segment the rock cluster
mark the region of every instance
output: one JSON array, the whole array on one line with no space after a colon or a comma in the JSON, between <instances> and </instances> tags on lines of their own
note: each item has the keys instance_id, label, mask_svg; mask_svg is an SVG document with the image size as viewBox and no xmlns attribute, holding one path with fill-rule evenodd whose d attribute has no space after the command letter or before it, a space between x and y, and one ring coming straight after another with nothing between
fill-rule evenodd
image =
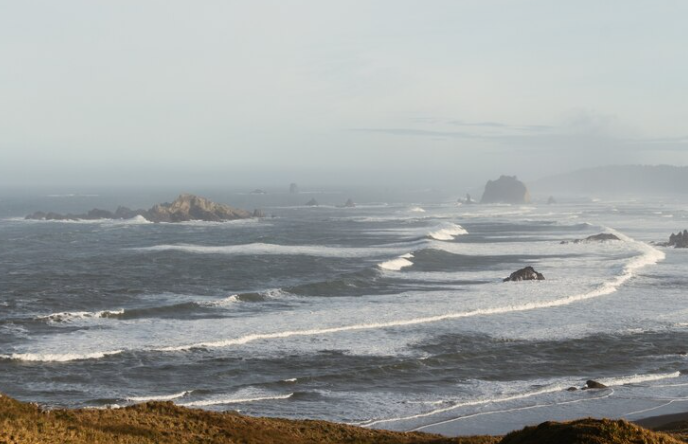
<instances>
[{"instance_id":1,"label":"rock cluster","mask_svg":"<svg viewBox=\"0 0 688 444\"><path fill-rule=\"evenodd\" d=\"M622 240L617 236L611 233L599 233L601 234L592 235L587 237L583 239L578 239L571 242L576 244L581 243L595 242L616 241ZM568 244L570 241L562 241L561 244Z\"/></svg>"},{"instance_id":2,"label":"rock cluster","mask_svg":"<svg viewBox=\"0 0 688 444\"><path fill-rule=\"evenodd\" d=\"M495 181L490 180L487 183L480 203L499 203L522 204L530 203L531 200L529 191L525 184L517 179L516 176L503 176Z\"/></svg>"},{"instance_id":3,"label":"rock cluster","mask_svg":"<svg viewBox=\"0 0 688 444\"><path fill-rule=\"evenodd\" d=\"M317 200L313 198L304 204L307 206L319 206L319 204Z\"/></svg>"},{"instance_id":4,"label":"rock cluster","mask_svg":"<svg viewBox=\"0 0 688 444\"><path fill-rule=\"evenodd\" d=\"M94 209L84 214L65 214L37 212L27 216L26 219L50 220L87 220L110 219L129 219L140 216L152 222L180 222L196 220L217 222L255 217L262 217L262 211L256 210L252 213L226 205L216 203L204 198L190 194L182 194L174 202L155 205L148 210L134 210L120 206L114 213L106 210Z\"/></svg>"},{"instance_id":5,"label":"rock cluster","mask_svg":"<svg viewBox=\"0 0 688 444\"><path fill-rule=\"evenodd\" d=\"M530 266L521 269L514 272L508 277L503 280L504 282L513 281L538 280L545 280L545 277L540 273L534 270L534 268Z\"/></svg>"},{"instance_id":6,"label":"rock cluster","mask_svg":"<svg viewBox=\"0 0 688 444\"><path fill-rule=\"evenodd\" d=\"M679 231L677 234L670 234L669 242L664 245L668 246L672 246L676 248L688 248L688 230L685 230L682 232Z\"/></svg>"}]
</instances>

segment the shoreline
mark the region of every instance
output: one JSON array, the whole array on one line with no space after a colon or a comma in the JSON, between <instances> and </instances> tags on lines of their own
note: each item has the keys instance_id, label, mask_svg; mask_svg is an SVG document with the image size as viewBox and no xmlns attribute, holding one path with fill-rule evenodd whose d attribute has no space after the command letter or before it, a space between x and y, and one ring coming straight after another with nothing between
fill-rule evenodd
<instances>
[{"instance_id":1,"label":"shoreline","mask_svg":"<svg viewBox=\"0 0 688 444\"><path fill-rule=\"evenodd\" d=\"M296 420L280 418L246 416L233 411L217 412L178 406L171 402L152 401L114 409L49 409L37 404L18 401L0 393L0 442L16 444L28 442L34 443L63 442L78 444L96 444L117 442L123 444L202 443L289 444L354 444L477 444L544 443L573 444L587 442L590 435L595 435L595 444L622 444L634 442L670 444L688 443L688 412L650 417L631 422L620 420L587 418L560 422L548 421L503 435L446 436L419 432L397 432L380 429L372 429L319 420Z\"/></svg>"}]
</instances>

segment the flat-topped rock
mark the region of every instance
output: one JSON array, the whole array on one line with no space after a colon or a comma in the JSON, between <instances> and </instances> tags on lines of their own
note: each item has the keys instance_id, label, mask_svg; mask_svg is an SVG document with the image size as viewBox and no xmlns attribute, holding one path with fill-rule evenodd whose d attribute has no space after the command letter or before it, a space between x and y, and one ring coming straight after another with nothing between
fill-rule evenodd
<instances>
[{"instance_id":1,"label":"flat-topped rock","mask_svg":"<svg viewBox=\"0 0 688 444\"><path fill-rule=\"evenodd\" d=\"M496 203L525 204L530 203L531 199L529 191L525 184L517 179L516 176L507 176L503 175L495 181L490 180L487 183L480 203Z\"/></svg>"}]
</instances>

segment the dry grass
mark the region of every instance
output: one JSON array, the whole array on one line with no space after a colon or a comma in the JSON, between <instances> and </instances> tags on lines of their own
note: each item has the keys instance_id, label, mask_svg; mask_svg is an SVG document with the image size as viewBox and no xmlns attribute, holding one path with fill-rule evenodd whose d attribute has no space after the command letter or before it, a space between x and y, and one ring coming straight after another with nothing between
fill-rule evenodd
<instances>
[{"instance_id":1,"label":"dry grass","mask_svg":"<svg viewBox=\"0 0 688 444\"><path fill-rule=\"evenodd\" d=\"M241 444L467 444L686 444L688 435L688 422L674 423L661 428L673 435L651 431L625 421L586 419L563 423L549 422L508 434L504 437L482 436L452 438L420 433L404 433L375 430L320 421L249 417L233 413L220 413L179 407L170 402L151 402L120 409L43 410L39 405L25 403L0 395L0 444L163 444L167 443L194 444L226 443Z\"/></svg>"},{"instance_id":2,"label":"dry grass","mask_svg":"<svg viewBox=\"0 0 688 444\"><path fill-rule=\"evenodd\" d=\"M589 418L568 422L546 422L534 427L527 427L523 430L509 433L499 444L644 444L685 444L675 437L664 433L649 430L622 420L596 419Z\"/></svg>"},{"instance_id":3,"label":"dry grass","mask_svg":"<svg viewBox=\"0 0 688 444\"><path fill-rule=\"evenodd\" d=\"M301 421L266 418L254 418L231 413L220 413L179 407L169 402L151 402L121 409L95 410L91 409L43 411L38 405L22 403L4 396L0 400L0 444L66 443L81 444L128 444L199 443L283 444L287 443L302 444L358 443L383 444L496 444L500 438L492 437L448 438L436 435L417 433L400 433L374 430L320 421Z\"/></svg>"}]
</instances>

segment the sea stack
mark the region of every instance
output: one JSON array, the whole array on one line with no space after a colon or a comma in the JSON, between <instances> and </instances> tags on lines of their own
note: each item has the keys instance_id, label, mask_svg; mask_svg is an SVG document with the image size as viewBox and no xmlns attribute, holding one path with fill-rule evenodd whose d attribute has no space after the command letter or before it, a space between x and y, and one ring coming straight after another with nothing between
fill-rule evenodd
<instances>
[{"instance_id":1,"label":"sea stack","mask_svg":"<svg viewBox=\"0 0 688 444\"><path fill-rule=\"evenodd\" d=\"M503 175L495 181L490 180L487 183L480 203L497 203L520 204L527 204L531 202L531 199L529 191L525 184L517 179L516 176L507 176Z\"/></svg>"},{"instance_id":2,"label":"sea stack","mask_svg":"<svg viewBox=\"0 0 688 444\"><path fill-rule=\"evenodd\" d=\"M682 232L679 231L677 234L670 234L669 242L664 245L668 246L672 246L676 248L688 248L688 230L685 230Z\"/></svg>"}]
</instances>

